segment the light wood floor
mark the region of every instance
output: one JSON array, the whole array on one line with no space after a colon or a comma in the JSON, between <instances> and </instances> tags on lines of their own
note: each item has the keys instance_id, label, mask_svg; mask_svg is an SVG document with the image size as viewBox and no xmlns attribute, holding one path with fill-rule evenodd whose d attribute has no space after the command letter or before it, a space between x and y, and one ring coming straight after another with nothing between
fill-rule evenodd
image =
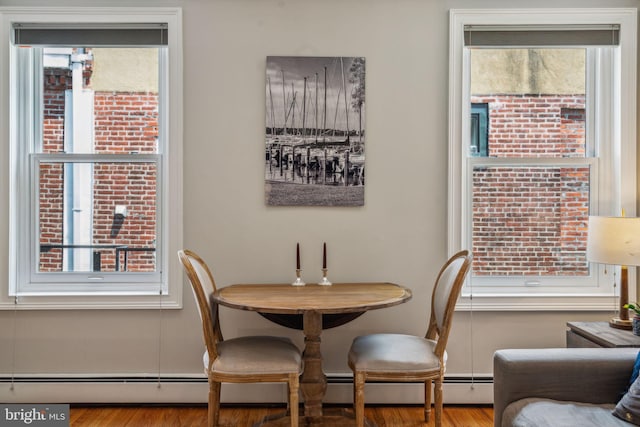
<instances>
[{"instance_id":1,"label":"light wood floor","mask_svg":"<svg viewBox=\"0 0 640 427\"><path fill-rule=\"evenodd\" d=\"M72 407L70 413L70 425L74 427L195 427L206 426L207 410L205 406L190 407L186 406L162 406L118 407L114 406L100 407ZM366 406L366 416L380 427L425 427L434 425L433 415L430 423L422 423L422 408L418 406ZM493 409L488 406L445 406L443 416L443 427L493 427ZM238 427L251 426L267 415L283 412L283 407L246 407L224 406L221 410L220 425L227 427Z\"/></svg>"}]
</instances>

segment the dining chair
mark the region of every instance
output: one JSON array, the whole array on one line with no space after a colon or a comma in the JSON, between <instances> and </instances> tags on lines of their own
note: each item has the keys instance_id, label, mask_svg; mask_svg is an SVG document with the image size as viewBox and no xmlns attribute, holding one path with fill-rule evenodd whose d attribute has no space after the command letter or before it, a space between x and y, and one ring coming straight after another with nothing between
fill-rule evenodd
<instances>
[{"instance_id":1,"label":"dining chair","mask_svg":"<svg viewBox=\"0 0 640 427\"><path fill-rule=\"evenodd\" d=\"M424 413L425 422L429 422L431 407L431 386L434 381L435 409L435 426L441 427L443 402L442 385L447 359L446 347L456 303L466 276L470 268L472 257L466 249L452 256L444 265L438 274L432 294L430 319L425 337L400 334L382 333L359 336L354 339L348 355L348 364L354 374L354 407L357 427L362 427L364 423L364 387L367 380L380 381L403 382L424 381L425 402Z\"/></svg>"},{"instance_id":2,"label":"dining chair","mask_svg":"<svg viewBox=\"0 0 640 427\"><path fill-rule=\"evenodd\" d=\"M216 289L212 273L205 262L195 252L185 249L177 252L191 285L198 306L204 334L205 352L203 358L205 374L207 375L209 384L208 411L208 427L218 426L221 383L287 382L288 386L288 408L292 427L298 427L299 377L302 371L302 361L301 352L289 338L270 336L245 336L224 340L219 321L218 304L211 298Z\"/></svg>"}]
</instances>

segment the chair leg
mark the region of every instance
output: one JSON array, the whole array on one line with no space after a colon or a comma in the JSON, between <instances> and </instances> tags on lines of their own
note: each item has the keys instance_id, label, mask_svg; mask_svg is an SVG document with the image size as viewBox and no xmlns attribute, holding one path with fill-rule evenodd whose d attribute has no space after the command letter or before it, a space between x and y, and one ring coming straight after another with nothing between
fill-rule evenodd
<instances>
[{"instance_id":1,"label":"chair leg","mask_svg":"<svg viewBox=\"0 0 640 427\"><path fill-rule=\"evenodd\" d=\"M209 380L209 388L208 411L208 427L214 427L218 426L219 422L219 412L220 399L221 383Z\"/></svg>"},{"instance_id":2,"label":"chair leg","mask_svg":"<svg viewBox=\"0 0 640 427\"><path fill-rule=\"evenodd\" d=\"M298 427L299 419L299 384L298 373L291 375L289 379L288 385L289 391L289 410L291 423L291 427Z\"/></svg>"},{"instance_id":3,"label":"chair leg","mask_svg":"<svg viewBox=\"0 0 640 427\"><path fill-rule=\"evenodd\" d=\"M365 404L364 395L365 375L363 372L355 371L354 374L354 408L356 419L356 427L364 427L364 414Z\"/></svg>"},{"instance_id":4,"label":"chair leg","mask_svg":"<svg viewBox=\"0 0 640 427\"><path fill-rule=\"evenodd\" d=\"M424 393L425 397L424 410L424 421L428 423L430 419L431 409L431 397L432 381L430 380L426 380L424 384Z\"/></svg>"},{"instance_id":5,"label":"chair leg","mask_svg":"<svg viewBox=\"0 0 640 427\"><path fill-rule=\"evenodd\" d=\"M442 382L443 384L442 378L437 379L439 380L435 380L434 394L435 400L435 427L441 427L442 423L443 401L443 395Z\"/></svg>"}]
</instances>

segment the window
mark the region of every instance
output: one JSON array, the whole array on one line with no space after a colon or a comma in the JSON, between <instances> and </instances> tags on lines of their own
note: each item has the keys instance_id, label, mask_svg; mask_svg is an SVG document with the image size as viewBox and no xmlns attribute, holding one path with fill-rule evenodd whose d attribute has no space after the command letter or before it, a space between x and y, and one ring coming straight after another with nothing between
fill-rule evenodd
<instances>
[{"instance_id":1,"label":"window","mask_svg":"<svg viewBox=\"0 0 640 427\"><path fill-rule=\"evenodd\" d=\"M586 261L587 220L589 215L619 215L622 208L632 215L635 210L635 89L636 11L629 9L564 11L563 10L451 11L450 165L449 194L449 245L451 252L463 247L472 249L474 263L471 278L465 286L460 307L468 307L472 293L476 309L611 309L612 282L611 270Z\"/></svg>"},{"instance_id":2,"label":"window","mask_svg":"<svg viewBox=\"0 0 640 427\"><path fill-rule=\"evenodd\" d=\"M470 145L470 156L479 156L488 157L488 103L471 103L471 116Z\"/></svg>"},{"instance_id":3,"label":"window","mask_svg":"<svg viewBox=\"0 0 640 427\"><path fill-rule=\"evenodd\" d=\"M86 13L80 8L75 15L44 14L29 10L22 13L13 10L3 15L4 31L9 33L10 94L11 186L10 252L12 256L9 295L32 305L127 307L180 306L182 281L175 254L181 245L180 206L179 195L181 148L179 84L179 9L138 9L134 11Z\"/></svg>"}]
</instances>

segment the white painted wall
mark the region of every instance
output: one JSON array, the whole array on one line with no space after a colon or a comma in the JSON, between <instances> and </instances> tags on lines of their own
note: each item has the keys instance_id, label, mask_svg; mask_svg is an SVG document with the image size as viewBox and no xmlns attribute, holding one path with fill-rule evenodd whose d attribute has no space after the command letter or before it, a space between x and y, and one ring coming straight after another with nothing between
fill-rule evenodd
<instances>
[{"instance_id":1,"label":"white painted wall","mask_svg":"<svg viewBox=\"0 0 640 427\"><path fill-rule=\"evenodd\" d=\"M346 354L353 336L374 331L393 331L419 334L425 332L431 288L438 269L446 259L447 129L448 81L448 9L530 7L532 2L519 0L236 0L0 0L0 6L146 6L182 6L184 19L184 162L184 245L200 253L210 263L219 286L240 282L279 282L292 280L296 242L300 242L304 279L310 283L320 279L322 241L327 241L331 281L385 280L401 283L413 289L414 299L405 305L368 313L346 325L325 332L322 339L327 374L347 373ZM263 195L265 59L268 55L365 56L367 63L367 183L364 208L308 208L266 207ZM144 311L0 311L0 376L49 375L199 375L201 371L201 330L190 289L184 286L184 310ZM565 322L572 320L606 320L612 313L486 313L457 313L449 347L448 375L491 375L493 351L500 348L564 346ZM302 333L278 327L253 313L222 309L223 332L230 337L242 334L286 334L302 345ZM609 0L537 0L535 7L612 7ZM18 382L12 392L8 383L0 383L0 401L12 401L27 387ZM155 401L158 392L149 386L139 400ZM65 400L80 401L85 392L80 385ZM638 0L617 0L615 7L637 7ZM6 266L6 247L0 248L0 266ZM6 169L2 169L0 181L7 182ZM2 275L0 286L6 286L6 274Z\"/></svg>"}]
</instances>

